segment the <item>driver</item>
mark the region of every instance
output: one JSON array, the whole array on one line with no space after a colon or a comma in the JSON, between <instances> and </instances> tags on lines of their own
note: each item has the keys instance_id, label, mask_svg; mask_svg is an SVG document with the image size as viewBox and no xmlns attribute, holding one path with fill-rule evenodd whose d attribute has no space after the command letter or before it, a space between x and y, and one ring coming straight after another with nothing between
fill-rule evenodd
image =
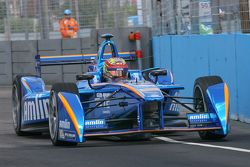
<instances>
[{"instance_id":1,"label":"driver","mask_svg":"<svg viewBox=\"0 0 250 167\"><path fill-rule=\"evenodd\" d=\"M103 69L103 75L104 79L108 82L118 82L122 80L127 79L128 67L125 60L121 58L117 57L108 59L104 62Z\"/></svg>"}]
</instances>

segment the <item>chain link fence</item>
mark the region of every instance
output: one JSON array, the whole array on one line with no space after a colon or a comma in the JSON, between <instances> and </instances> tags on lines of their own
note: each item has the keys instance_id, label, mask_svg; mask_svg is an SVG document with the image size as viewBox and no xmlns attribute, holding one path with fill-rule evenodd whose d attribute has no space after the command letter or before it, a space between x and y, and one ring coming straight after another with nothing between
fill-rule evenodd
<instances>
[{"instance_id":1,"label":"chain link fence","mask_svg":"<svg viewBox=\"0 0 250 167\"><path fill-rule=\"evenodd\" d=\"M249 0L0 0L0 41L13 40L25 40L48 39L54 39L61 38L59 30L59 21L63 16L63 11L70 8L73 12L73 16L78 21L80 28L78 33L78 37L83 37L90 36L91 29L122 27L133 26L131 27L142 26L152 27L153 35L176 34L182 35L189 34L208 34L231 33L250 33L249 10Z\"/></svg>"},{"instance_id":2,"label":"chain link fence","mask_svg":"<svg viewBox=\"0 0 250 167\"><path fill-rule=\"evenodd\" d=\"M152 21L153 33L154 35L173 34L209 34L232 33L250 33L249 10L249 0L153 0L152 3Z\"/></svg>"},{"instance_id":3,"label":"chain link fence","mask_svg":"<svg viewBox=\"0 0 250 167\"><path fill-rule=\"evenodd\" d=\"M59 21L63 16L63 12L65 9L69 9L73 12L72 16L79 22L79 28L78 37L83 37L90 36L91 29L100 28L123 27L147 26L151 26L151 0L0 0L0 41L9 40L25 40L48 39L54 39L61 38L59 30Z\"/></svg>"}]
</instances>

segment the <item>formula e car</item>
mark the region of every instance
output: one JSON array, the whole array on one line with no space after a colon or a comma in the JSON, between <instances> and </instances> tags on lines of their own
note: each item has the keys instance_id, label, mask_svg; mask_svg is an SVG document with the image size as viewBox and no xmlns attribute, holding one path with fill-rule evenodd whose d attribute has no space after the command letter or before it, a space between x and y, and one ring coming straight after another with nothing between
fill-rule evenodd
<instances>
[{"instance_id":1,"label":"formula e car","mask_svg":"<svg viewBox=\"0 0 250 167\"><path fill-rule=\"evenodd\" d=\"M112 34L106 34L102 36L105 38L100 47L97 56L87 55L36 56L36 64L37 76L31 76L19 75L14 79L13 86L13 119L15 131L17 135L23 135L32 132L40 132L49 131L51 140L54 145L73 145L84 142L90 137L115 136L122 138L138 138L142 139L149 138L153 135L163 134L167 132L180 131L197 131L202 139L220 139L226 137L229 132L229 94L227 84L218 76L207 76L196 79L194 83L193 97L181 97L178 92L185 87L174 83L173 75L170 70L159 68L154 68L143 70L128 70L128 74L127 79L117 82L107 82L103 80L102 67L105 60L111 57L121 57L128 61L137 59L133 53L119 53L112 39ZM57 83L53 85L50 91L46 91L44 82L41 77L41 67L55 65L84 64L92 62L87 73L76 75L76 83ZM105 47L111 47L111 53L105 53Z\"/></svg>"}]
</instances>

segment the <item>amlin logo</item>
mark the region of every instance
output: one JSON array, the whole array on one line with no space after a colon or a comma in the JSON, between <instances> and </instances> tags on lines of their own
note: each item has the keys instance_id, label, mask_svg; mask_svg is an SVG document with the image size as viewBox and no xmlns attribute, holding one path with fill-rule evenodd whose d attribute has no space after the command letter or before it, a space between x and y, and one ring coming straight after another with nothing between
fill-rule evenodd
<instances>
[{"instance_id":1,"label":"amlin logo","mask_svg":"<svg viewBox=\"0 0 250 167\"><path fill-rule=\"evenodd\" d=\"M188 119L192 122L206 122L210 120L210 115L206 113L207 114L190 114L188 115Z\"/></svg>"},{"instance_id":2,"label":"amlin logo","mask_svg":"<svg viewBox=\"0 0 250 167\"><path fill-rule=\"evenodd\" d=\"M106 127L106 123L104 119L97 119L95 120L85 120L85 127L86 129L90 129L105 128Z\"/></svg>"},{"instance_id":3,"label":"amlin logo","mask_svg":"<svg viewBox=\"0 0 250 167\"><path fill-rule=\"evenodd\" d=\"M195 120L200 119L198 120L203 119L209 119L209 115L207 114L198 114L196 115L192 115L191 114L190 119Z\"/></svg>"}]
</instances>

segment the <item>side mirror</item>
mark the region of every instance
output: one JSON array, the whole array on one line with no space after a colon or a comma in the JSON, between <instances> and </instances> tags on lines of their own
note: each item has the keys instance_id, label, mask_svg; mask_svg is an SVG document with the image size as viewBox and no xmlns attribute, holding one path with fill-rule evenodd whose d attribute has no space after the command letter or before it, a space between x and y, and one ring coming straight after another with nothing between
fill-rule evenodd
<instances>
[{"instance_id":1,"label":"side mirror","mask_svg":"<svg viewBox=\"0 0 250 167\"><path fill-rule=\"evenodd\" d=\"M162 76L167 75L167 70L163 69L159 69L161 70L155 70L150 73L151 75L157 77L158 76Z\"/></svg>"},{"instance_id":2,"label":"side mirror","mask_svg":"<svg viewBox=\"0 0 250 167\"><path fill-rule=\"evenodd\" d=\"M160 70L154 70L151 72L150 73L151 75L155 77L155 82L156 84L158 80L158 76L166 76L167 74L167 70L163 69L158 69Z\"/></svg>"},{"instance_id":3,"label":"side mirror","mask_svg":"<svg viewBox=\"0 0 250 167\"><path fill-rule=\"evenodd\" d=\"M94 78L94 75L90 74L83 74L79 75L76 75L76 79L77 81L82 80L87 80L88 82L89 87L92 89L94 89L91 84L90 81L91 80Z\"/></svg>"},{"instance_id":4,"label":"side mirror","mask_svg":"<svg viewBox=\"0 0 250 167\"><path fill-rule=\"evenodd\" d=\"M76 75L76 79L77 81L82 80L88 80L88 81L93 79L94 77L94 75L90 74L82 74L80 75Z\"/></svg>"}]
</instances>

